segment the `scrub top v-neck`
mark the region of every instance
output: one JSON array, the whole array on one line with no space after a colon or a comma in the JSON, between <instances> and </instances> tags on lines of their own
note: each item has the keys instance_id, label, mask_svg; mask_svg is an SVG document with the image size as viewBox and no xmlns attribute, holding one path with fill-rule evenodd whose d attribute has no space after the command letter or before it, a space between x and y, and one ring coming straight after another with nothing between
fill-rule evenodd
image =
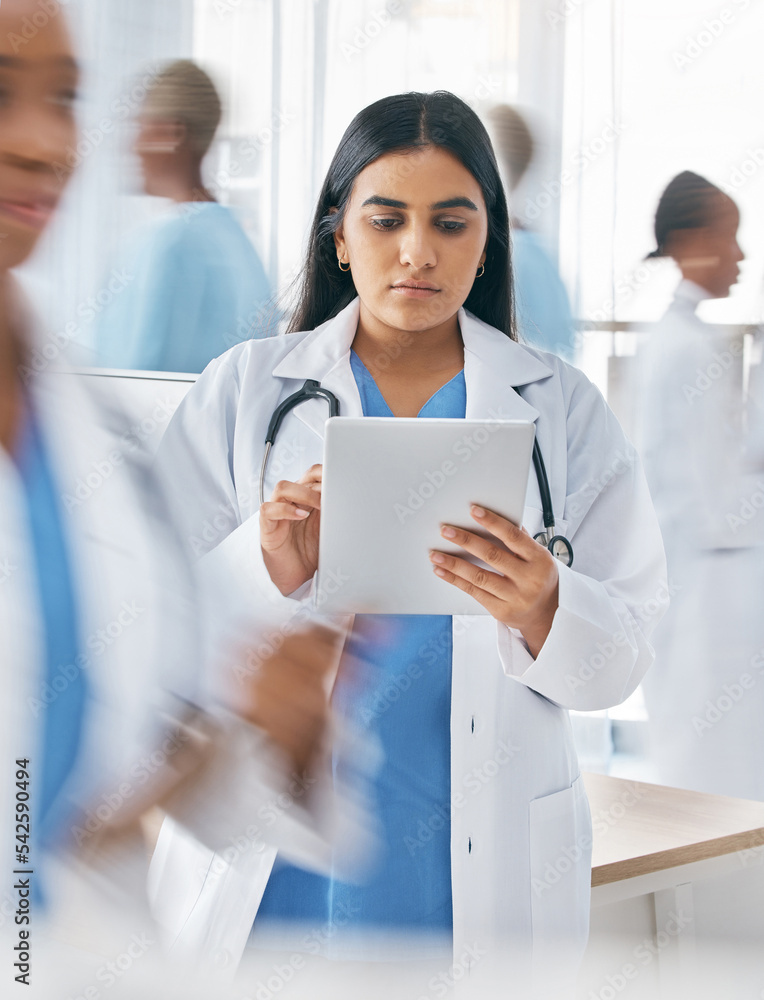
<instances>
[{"instance_id":1,"label":"scrub top v-neck","mask_svg":"<svg viewBox=\"0 0 764 1000\"><path fill-rule=\"evenodd\" d=\"M354 725L367 732L382 750L382 762L374 781L373 793L381 827L382 848L376 866L362 885L353 885L276 863L256 918L253 939L256 944L259 931L293 922L331 928L323 953L342 958L370 958L376 932L396 936L419 932L442 939L452 933L450 833L450 739L452 627L451 616L369 616L378 630L381 623L388 640L378 649L368 651L363 680L335 690L334 707ZM425 402L417 417L464 418L466 411L466 384L461 371ZM355 353L351 352L351 366L361 399L364 416L395 418L371 375ZM362 632L365 616L356 616L355 630Z\"/></svg>"}]
</instances>

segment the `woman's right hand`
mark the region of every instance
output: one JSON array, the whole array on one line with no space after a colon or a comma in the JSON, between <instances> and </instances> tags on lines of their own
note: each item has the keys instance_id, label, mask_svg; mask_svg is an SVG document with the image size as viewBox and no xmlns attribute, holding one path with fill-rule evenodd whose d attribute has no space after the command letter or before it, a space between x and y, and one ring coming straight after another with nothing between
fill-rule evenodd
<instances>
[{"instance_id":1,"label":"woman's right hand","mask_svg":"<svg viewBox=\"0 0 764 1000\"><path fill-rule=\"evenodd\" d=\"M322 465L314 465L296 482L282 481L277 484L270 500L260 506L260 530L263 559L271 579L283 595L289 595L313 577L317 569L322 473Z\"/></svg>"}]
</instances>

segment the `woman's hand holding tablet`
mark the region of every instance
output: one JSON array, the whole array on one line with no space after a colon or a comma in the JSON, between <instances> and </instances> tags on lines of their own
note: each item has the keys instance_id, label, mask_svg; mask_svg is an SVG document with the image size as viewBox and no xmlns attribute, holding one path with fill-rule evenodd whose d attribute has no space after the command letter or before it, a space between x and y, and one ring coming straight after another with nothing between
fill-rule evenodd
<instances>
[{"instance_id":1,"label":"woman's hand holding tablet","mask_svg":"<svg viewBox=\"0 0 764 1000\"><path fill-rule=\"evenodd\" d=\"M457 545L496 571L490 572L465 559L434 550L430 554L437 575L470 595L488 610L495 619L521 632L534 658L538 655L550 630L558 604L558 570L556 561L547 548L535 542L525 530L497 514L473 504L470 513L479 525L498 541L493 541L461 528L443 524L441 534L449 543Z\"/></svg>"}]
</instances>

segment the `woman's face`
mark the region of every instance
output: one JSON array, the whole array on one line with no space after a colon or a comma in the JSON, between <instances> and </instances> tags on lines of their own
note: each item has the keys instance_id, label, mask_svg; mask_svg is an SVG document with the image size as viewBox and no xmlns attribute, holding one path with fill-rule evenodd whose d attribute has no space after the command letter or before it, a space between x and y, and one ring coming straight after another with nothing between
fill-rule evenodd
<instances>
[{"instance_id":1,"label":"woman's face","mask_svg":"<svg viewBox=\"0 0 764 1000\"><path fill-rule=\"evenodd\" d=\"M476 278L476 271L484 261L488 234L488 215L479 183L457 158L441 148L428 146L411 152L385 154L357 175L342 224L335 236L338 258L350 263L352 276L363 307L380 323L397 330L421 332L447 323L464 303Z\"/></svg>"},{"instance_id":2,"label":"woman's face","mask_svg":"<svg viewBox=\"0 0 764 1000\"><path fill-rule=\"evenodd\" d=\"M2 0L0 7L0 271L16 266L29 256L59 200L75 159L76 131L73 108L78 75L60 4L50 5L54 13L48 13L32 0Z\"/></svg>"},{"instance_id":3,"label":"woman's face","mask_svg":"<svg viewBox=\"0 0 764 1000\"><path fill-rule=\"evenodd\" d=\"M737 233L740 220L739 212L733 201L725 196L719 196L712 223L705 227L697 229L681 230L673 234L675 245L672 253L680 268L684 277L704 288L715 298L723 298L729 295L731 287L737 282L740 270L739 263L745 258L737 240Z\"/></svg>"}]
</instances>

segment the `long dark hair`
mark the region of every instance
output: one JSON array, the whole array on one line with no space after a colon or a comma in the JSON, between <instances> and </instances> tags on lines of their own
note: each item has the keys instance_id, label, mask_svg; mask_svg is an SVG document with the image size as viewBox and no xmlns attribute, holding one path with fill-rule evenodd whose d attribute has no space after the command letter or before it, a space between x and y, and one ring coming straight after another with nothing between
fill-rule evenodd
<instances>
[{"instance_id":1,"label":"long dark hair","mask_svg":"<svg viewBox=\"0 0 764 1000\"><path fill-rule=\"evenodd\" d=\"M351 272L339 270L333 235L341 224L357 176L366 166L385 154L403 152L427 146L441 147L456 157L475 178L481 188L488 214L488 237L484 275L476 279L464 305L480 319L516 340L514 312L508 209L494 153L486 129L472 108L447 90L430 93L412 92L383 98L360 111L347 128L339 144L322 187L310 233L305 263L300 277L297 304L288 330L310 330L338 314L357 294Z\"/></svg>"}]
</instances>

